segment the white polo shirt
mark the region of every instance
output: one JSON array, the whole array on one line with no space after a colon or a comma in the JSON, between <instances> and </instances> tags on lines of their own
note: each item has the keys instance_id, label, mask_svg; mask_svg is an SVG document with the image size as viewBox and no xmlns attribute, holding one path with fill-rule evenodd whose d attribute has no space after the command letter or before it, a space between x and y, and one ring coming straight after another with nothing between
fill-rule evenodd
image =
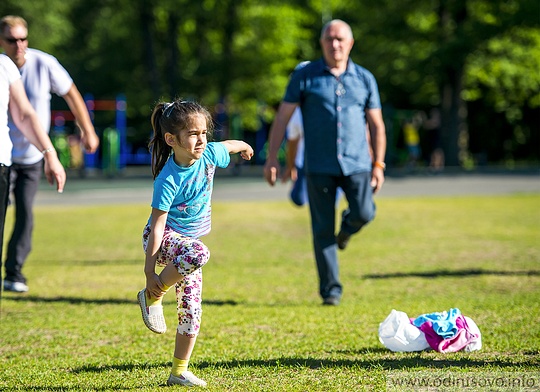
<instances>
[{"instance_id":1,"label":"white polo shirt","mask_svg":"<svg viewBox=\"0 0 540 392\"><path fill-rule=\"evenodd\" d=\"M29 48L26 52L25 57L25 64L19 69L25 89L30 102L36 111L43 129L48 133L50 128L51 118L51 111L50 102L52 93L62 96L66 95L69 91L73 83L73 81L69 74L56 58L48 54L38 50ZM13 143L12 159L14 163L25 164L33 164L38 162L43 158L43 154L25 138L23 134L18 130L14 124L10 121L9 126L11 139Z\"/></svg>"},{"instance_id":2,"label":"white polo shirt","mask_svg":"<svg viewBox=\"0 0 540 392\"><path fill-rule=\"evenodd\" d=\"M10 97L10 85L17 80L21 78L20 74L16 66L9 57L3 54L0 54L0 163L7 166L11 166L12 143L9 135L8 118L8 108Z\"/></svg>"}]
</instances>

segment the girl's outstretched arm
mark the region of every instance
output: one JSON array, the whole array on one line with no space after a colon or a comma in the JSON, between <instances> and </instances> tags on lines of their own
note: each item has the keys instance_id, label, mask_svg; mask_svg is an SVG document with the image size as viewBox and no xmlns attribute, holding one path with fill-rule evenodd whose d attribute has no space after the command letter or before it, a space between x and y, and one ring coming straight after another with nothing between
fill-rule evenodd
<instances>
[{"instance_id":1,"label":"girl's outstretched arm","mask_svg":"<svg viewBox=\"0 0 540 392\"><path fill-rule=\"evenodd\" d=\"M228 150L230 154L240 153L241 157L246 160L250 160L254 154L254 152L251 146L245 142L240 140L226 140L221 142Z\"/></svg>"},{"instance_id":2,"label":"girl's outstretched arm","mask_svg":"<svg viewBox=\"0 0 540 392\"><path fill-rule=\"evenodd\" d=\"M158 276L155 271L156 262L159 249L160 249L163 238L167 217L168 213L152 207L150 229L150 233L147 246L144 272L146 276L146 288L152 298L160 298L165 292L164 288Z\"/></svg>"}]
</instances>

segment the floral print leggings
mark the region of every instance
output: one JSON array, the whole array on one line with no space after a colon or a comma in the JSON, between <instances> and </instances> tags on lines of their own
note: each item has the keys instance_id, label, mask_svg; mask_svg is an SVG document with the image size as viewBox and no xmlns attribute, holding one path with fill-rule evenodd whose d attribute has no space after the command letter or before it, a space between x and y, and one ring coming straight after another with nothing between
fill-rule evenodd
<instances>
[{"instance_id":1,"label":"floral print leggings","mask_svg":"<svg viewBox=\"0 0 540 392\"><path fill-rule=\"evenodd\" d=\"M175 284L177 305L177 309L179 324L177 328L177 333L195 338L198 335L200 327L202 315L202 267L208 262L210 255L209 249L198 239L183 236L173 230L167 226L165 229L161 247L158 253L156 264L163 267L170 263L174 263L179 273L185 278ZM149 224L144 228L143 235L143 247L146 252L150 230Z\"/></svg>"}]
</instances>

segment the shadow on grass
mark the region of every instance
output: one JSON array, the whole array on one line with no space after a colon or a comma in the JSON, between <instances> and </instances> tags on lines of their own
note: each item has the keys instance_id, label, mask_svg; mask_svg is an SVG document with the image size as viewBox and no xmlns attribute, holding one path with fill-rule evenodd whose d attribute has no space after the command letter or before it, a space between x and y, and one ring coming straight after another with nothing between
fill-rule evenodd
<instances>
[{"instance_id":1,"label":"shadow on grass","mask_svg":"<svg viewBox=\"0 0 540 392\"><path fill-rule=\"evenodd\" d=\"M457 367L461 369L468 368L479 370L485 368L492 370L494 366L502 368L513 368L517 365L515 361L498 359L483 359L461 356L458 352L447 359L441 359L438 353L433 353L436 357L425 352L407 353L393 353L383 348L377 347L360 350L349 351L348 354L361 355L366 357L357 359L326 359L291 357L285 357L263 360L238 360L210 362L206 361L194 363L194 367L201 369L208 368L246 368L250 367L269 368L284 367L318 369L323 368L360 368L368 370L400 370L405 369L412 370L416 368L440 369L444 368ZM71 373L99 373L113 371L123 371L148 370L166 368L171 367L171 362L151 364L119 364L103 365L99 364L87 365L72 369ZM538 362L533 359L520 362L520 366L535 366ZM373 358L374 355L385 358Z\"/></svg>"},{"instance_id":2,"label":"shadow on grass","mask_svg":"<svg viewBox=\"0 0 540 392\"><path fill-rule=\"evenodd\" d=\"M439 277L461 277L485 275L514 276L540 276L540 270L518 271L500 271L494 270L472 269L466 269L462 270L439 270L423 272L392 273L384 274L371 274L363 275L363 279L384 279L395 278L418 277L428 278Z\"/></svg>"},{"instance_id":3,"label":"shadow on grass","mask_svg":"<svg viewBox=\"0 0 540 392\"><path fill-rule=\"evenodd\" d=\"M15 389L12 387L0 387L0 391L11 391L15 390L34 391L74 391L89 390L87 385L61 386L45 386L29 385L25 385L23 389ZM126 387L122 385L118 386L110 386L98 387L92 386L91 391L107 391L116 390L120 391L129 390L139 390L142 388L138 386L132 387ZM160 386L166 386L164 384Z\"/></svg>"},{"instance_id":4,"label":"shadow on grass","mask_svg":"<svg viewBox=\"0 0 540 392\"><path fill-rule=\"evenodd\" d=\"M400 358L376 358L354 359L325 359L303 358L283 358L264 360L246 360L215 362L200 362L195 365L198 368L234 368L257 367L267 367L271 368L280 367L300 367L312 369L327 368L360 368L368 370L396 370L420 368L438 369L442 368L459 367L460 369L469 368L478 370L485 367L492 370L493 366L510 368L516 366L515 361L495 360L485 360L468 358L436 359L431 357L427 358L420 353L415 356L404 356ZM537 363L531 360L519 363L523 366L531 366ZM366 353L373 354L378 349L368 349Z\"/></svg>"},{"instance_id":5,"label":"shadow on grass","mask_svg":"<svg viewBox=\"0 0 540 392\"><path fill-rule=\"evenodd\" d=\"M74 305L87 304L97 304L101 305L105 304L120 305L129 304L131 305L138 304L137 300L133 300L113 298L95 298L73 297L58 296L56 297L43 297L31 295L26 295L11 296L4 296L3 300L10 300L20 302L47 303L65 303ZM204 305L224 306L228 305L237 306L238 302L231 300L204 300Z\"/></svg>"},{"instance_id":6,"label":"shadow on grass","mask_svg":"<svg viewBox=\"0 0 540 392\"><path fill-rule=\"evenodd\" d=\"M124 371L145 370L160 369L171 366L171 362L166 363L157 363L153 364L143 363L131 364L101 365L100 364L86 365L77 368L73 368L70 372L75 374L82 373L101 373L111 371Z\"/></svg>"},{"instance_id":7,"label":"shadow on grass","mask_svg":"<svg viewBox=\"0 0 540 392\"><path fill-rule=\"evenodd\" d=\"M496 359L492 360L484 360L467 357L457 357L460 353L452 354L452 358L440 360L440 357L427 356L423 353L391 353L383 348L378 347L359 350L352 350L345 352L349 354L369 356L373 354L391 356L393 358L367 358L351 360L286 357L264 360L243 360L208 362L209 361L195 363L194 367L201 369L206 368L246 368L250 367L269 368L283 367L316 369L325 368L360 368L368 370L384 371L401 370L416 370L413 368L444 369L448 370L452 367L458 367L462 370L468 368L472 370L480 371L484 368L488 371L493 371L493 366L512 368L516 366L515 362ZM129 363L105 365L99 364L91 364L71 369L69 372L75 374L115 372L129 372L141 370L168 370L172 362L162 363ZM81 386L74 385L70 386L47 387L27 385L24 390L31 391L76 391L81 390ZM141 386L126 387L125 385L117 386L109 385L105 387L91 387L94 391L117 390L139 390ZM535 360L520 363L523 365L535 365ZM11 390L0 387L0 391ZM162 384L155 387L162 387L166 385Z\"/></svg>"}]
</instances>

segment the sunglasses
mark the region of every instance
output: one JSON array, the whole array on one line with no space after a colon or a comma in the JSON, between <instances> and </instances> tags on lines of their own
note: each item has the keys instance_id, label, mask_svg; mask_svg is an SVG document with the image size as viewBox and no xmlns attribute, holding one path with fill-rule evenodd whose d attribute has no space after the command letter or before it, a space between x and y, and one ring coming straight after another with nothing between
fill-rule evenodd
<instances>
[{"instance_id":1,"label":"sunglasses","mask_svg":"<svg viewBox=\"0 0 540 392\"><path fill-rule=\"evenodd\" d=\"M8 43L12 44L16 44L18 42L25 42L27 41L27 37L23 37L25 38L4 38Z\"/></svg>"}]
</instances>

